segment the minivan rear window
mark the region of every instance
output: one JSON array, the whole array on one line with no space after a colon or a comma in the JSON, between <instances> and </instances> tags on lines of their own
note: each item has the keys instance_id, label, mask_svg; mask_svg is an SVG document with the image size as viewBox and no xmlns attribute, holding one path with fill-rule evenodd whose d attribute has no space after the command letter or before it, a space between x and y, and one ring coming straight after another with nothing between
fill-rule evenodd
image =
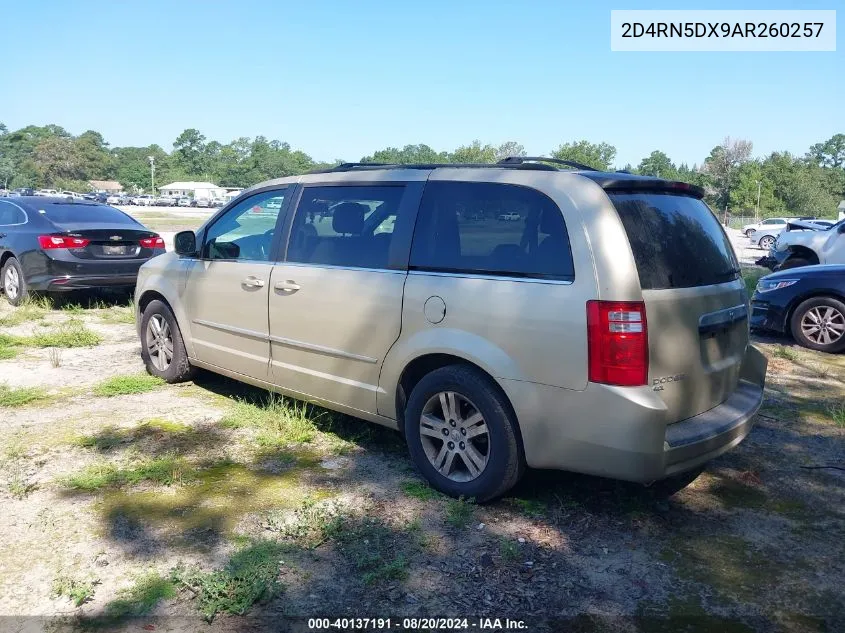
<instances>
[{"instance_id":1,"label":"minivan rear window","mask_svg":"<svg viewBox=\"0 0 845 633\"><path fill-rule=\"evenodd\" d=\"M739 267L732 246L717 219L704 202L694 197L671 194L642 192L638 193L608 193L621 219L629 240L643 289L662 289L695 287L718 284L736 279L739 274Z\"/></svg>"},{"instance_id":2,"label":"minivan rear window","mask_svg":"<svg viewBox=\"0 0 845 633\"><path fill-rule=\"evenodd\" d=\"M48 203L38 208L38 213L44 216L58 226L75 225L91 223L99 223L137 225L136 221L118 209L98 204L87 204L73 203L69 204L55 203Z\"/></svg>"}]
</instances>

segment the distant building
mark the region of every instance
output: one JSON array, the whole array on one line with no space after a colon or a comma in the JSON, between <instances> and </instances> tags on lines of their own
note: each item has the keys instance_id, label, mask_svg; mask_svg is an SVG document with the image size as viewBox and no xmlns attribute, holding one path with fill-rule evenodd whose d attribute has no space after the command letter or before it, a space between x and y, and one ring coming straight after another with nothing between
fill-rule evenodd
<instances>
[{"instance_id":1,"label":"distant building","mask_svg":"<svg viewBox=\"0 0 845 633\"><path fill-rule=\"evenodd\" d=\"M123 191L123 188L119 182L115 181L90 180L89 183L95 193L119 193Z\"/></svg>"},{"instance_id":2,"label":"distant building","mask_svg":"<svg viewBox=\"0 0 845 633\"><path fill-rule=\"evenodd\" d=\"M223 197L227 200L230 200L236 197L243 191L243 187L226 187L225 189L227 190Z\"/></svg>"},{"instance_id":3,"label":"distant building","mask_svg":"<svg viewBox=\"0 0 845 633\"><path fill-rule=\"evenodd\" d=\"M227 189L208 182L174 182L165 186L159 187L159 191L163 195L178 197L191 197L195 199L206 199L221 198L225 196Z\"/></svg>"}]
</instances>

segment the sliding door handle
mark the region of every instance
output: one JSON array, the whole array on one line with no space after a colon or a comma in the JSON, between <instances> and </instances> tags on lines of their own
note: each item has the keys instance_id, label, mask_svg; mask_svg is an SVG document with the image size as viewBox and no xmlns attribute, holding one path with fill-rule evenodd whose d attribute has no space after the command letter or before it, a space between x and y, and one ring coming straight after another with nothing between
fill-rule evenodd
<instances>
[{"instance_id":1,"label":"sliding door handle","mask_svg":"<svg viewBox=\"0 0 845 633\"><path fill-rule=\"evenodd\" d=\"M249 276L242 280L241 285L247 288L259 288L264 287L265 281L257 278L253 276Z\"/></svg>"},{"instance_id":2,"label":"sliding door handle","mask_svg":"<svg viewBox=\"0 0 845 633\"><path fill-rule=\"evenodd\" d=\"M301 286L292 280L286 280L281 282L277 282L274 286L275 289L287 293L292 293L298 291Z\"/></svg>"}]
</instances>

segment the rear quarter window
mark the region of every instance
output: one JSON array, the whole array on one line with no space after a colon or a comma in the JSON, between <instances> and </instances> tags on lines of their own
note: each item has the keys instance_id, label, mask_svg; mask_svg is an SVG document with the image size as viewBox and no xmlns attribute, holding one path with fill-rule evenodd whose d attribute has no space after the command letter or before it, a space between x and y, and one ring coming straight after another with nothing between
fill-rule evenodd
<instances>
[{"instance_id":1,"label":"rear quarter window","mask_svg":"<svg viewBox=\"0 0 845 633\"><path fill-rule=\"evenodd\" d=\"M613 193L609 196L617 211L627 234L643 289L686 288L718 284L737 279L739 266L728 238L717 219L704 202L693 197L659 193Z\"/></svg>"},{"instance_id":2,"label":"rear quarter window","mask_svg":"<svg viewBox=\"0 0 845 633\"><path fill-rule=\"evenodd\" d=\"M510 184L433 181L426 185L414 234L410 263L411 269L460 273L470 273L544 279L571 280L575 277L568 233L560 208L546 195L534 189Z\"/></svg>"}]
</instances>

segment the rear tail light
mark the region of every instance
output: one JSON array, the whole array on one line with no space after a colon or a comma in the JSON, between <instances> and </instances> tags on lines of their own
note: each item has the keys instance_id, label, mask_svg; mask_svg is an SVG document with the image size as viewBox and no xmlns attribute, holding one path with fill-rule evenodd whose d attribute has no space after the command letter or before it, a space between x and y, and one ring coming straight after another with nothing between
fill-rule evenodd
<instances>
[{"instance_id":1,"label":"rear tail light","mask_svg":"<svg viewBox=\"0 0 845 633\"><path fill-rule=\"evenodd\" d=\"M159 236L152 236L154 237L144 238L140 240L140 246L147 248L165 248L165 244L163 239Z\"/></svg>"},{"instance_id":2,"label":"rear tail light","mask_svg":"<svg viewBox=\"0 0 845 633\"><path fill-rule=\"evenodd\" d=\"M645 309L644 302L587 301L588 348L588 375L591 382L623 386L641 386L647 384L648 364L648 342Z\"/></svg>"},{"instance_id":3,"label":"rear tail light","mask_svg":"<svg viewBox=\"0 0 845 633\"><path fill-rule=\"evenodd\" d=\"M39 244L42 250L60 249L83 248L89 244L90 240L83 238L69 236L53 235L42 235L38 237Z\"/></svg>"}]
</instances>

